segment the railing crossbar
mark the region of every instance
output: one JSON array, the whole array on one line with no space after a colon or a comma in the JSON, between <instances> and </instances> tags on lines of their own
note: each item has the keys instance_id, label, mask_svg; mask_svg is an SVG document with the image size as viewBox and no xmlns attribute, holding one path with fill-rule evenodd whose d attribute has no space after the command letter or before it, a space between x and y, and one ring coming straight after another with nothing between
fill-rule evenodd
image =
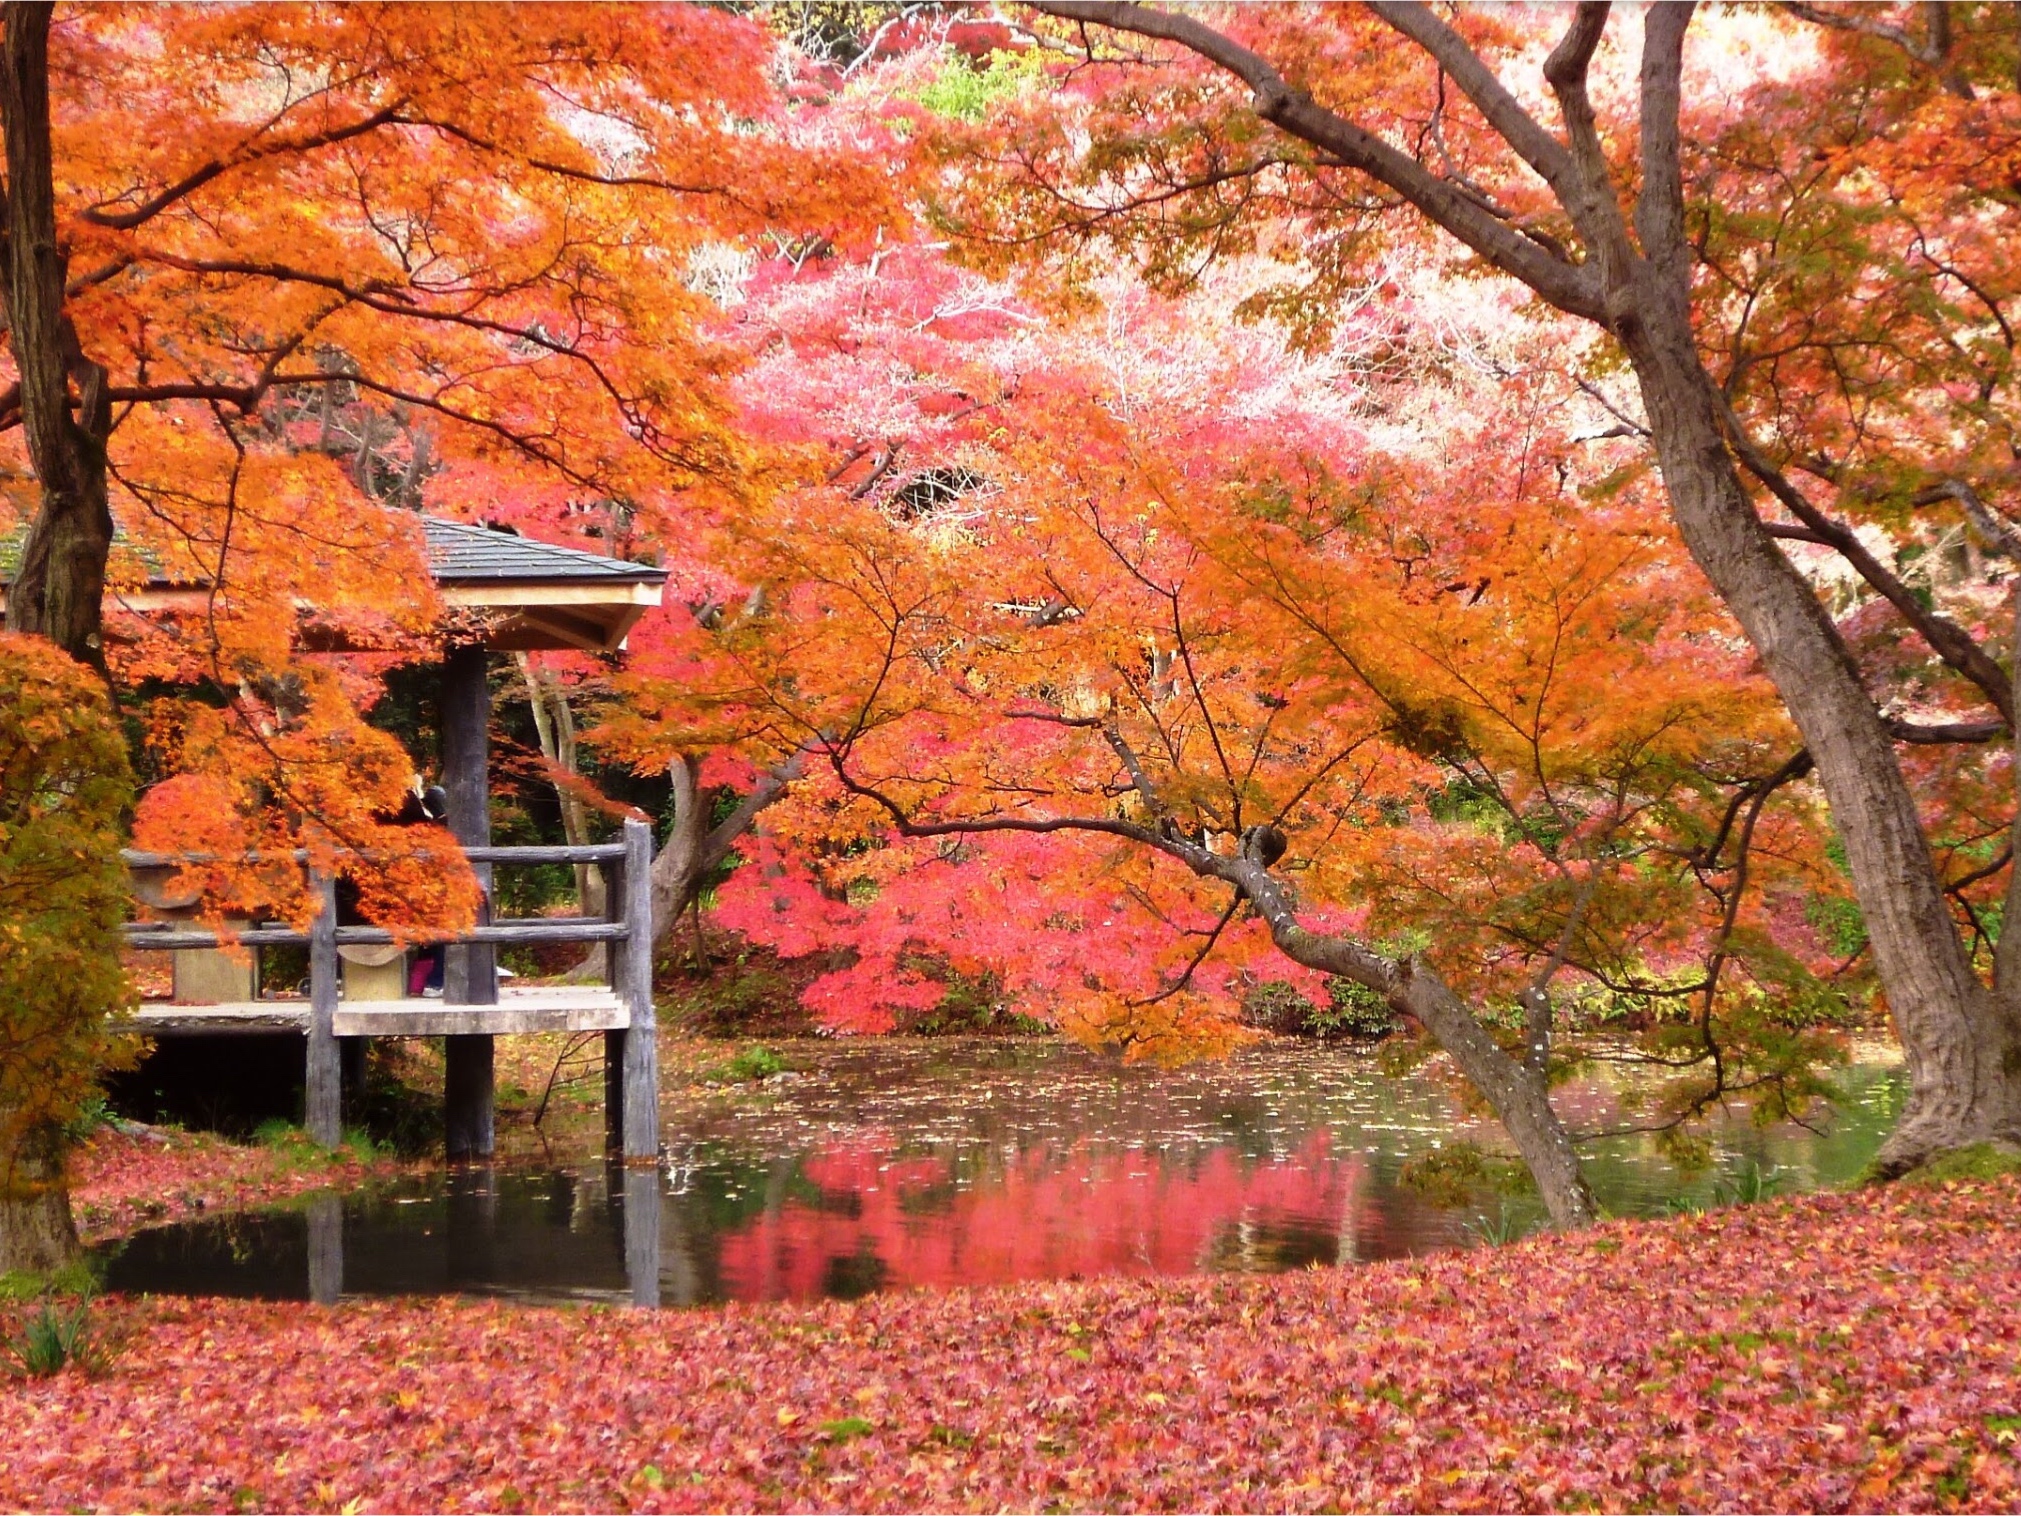
<instances>
[{"instance_id":1,"label":"railing crossbar","mask_svg":"<svg viewBox=\"0 0 2021 1516\"><path fill-rule=\"evenodd\" d=\"M571 845L473 846L458 850L469 862L500 864L587 863L622 863L627 853L623 843ZM259 863L285 861L307 864L311 854L301 848L284 854L253 852L236 855L196 852L168 854L122 849L122 860L131 868L163 868L224 862ZM375 861L397 855L380 850L339 849L333 850L333 857ZM426 859L436 856L434 850L423 849L407 856Z\"/></svg>"},{"instance_id":2,"label":"railing crossbar","mask_svg":"<svg viewBox=\"0 0 2021 1516\"><path fill-rule=\"evenodd\" d=\"M416 945L587 943L625 940L630 929L626 923L589 920L553 921L536 918L510 920L471 928L452 936L410 933L403 939L384 927L339 926L333 939L338 946L381 946L403 941ZM127 923L124 929L128 947L145 950L180 950L217 948L229 945L258 946L296 946L309 944L314 934L283 927L249 927L229 937L214 931L182 928L151 923Z\"/></svg>"}]
</instances>

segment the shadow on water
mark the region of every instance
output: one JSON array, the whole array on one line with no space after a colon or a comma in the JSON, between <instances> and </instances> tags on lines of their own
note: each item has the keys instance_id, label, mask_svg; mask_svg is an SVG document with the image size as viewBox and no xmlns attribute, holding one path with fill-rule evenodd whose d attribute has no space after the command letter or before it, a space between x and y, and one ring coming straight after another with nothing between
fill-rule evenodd
<instances>
[{"instance_id":1,"label":"shadow on water","mask_svg":"<svg viewBox=\"0 0 2021 1516\"><path fill-rule=\"evenodd\" d=\"M1405 1160L1455 1136L1448 1097L1430 1081L1386 1079L1355 1055L1304 1046L1253 1049L1228 1063L1171 1072L1120 1067L1060 1045L826 1046L796 1058L805 1068L740 1101L673 1102L669 1161L657 1172L592 1163L544 1169L457 1169L295 1207L152 1229L104 1249L108 1289L333 1301L340 1296L461 1293L531 1300L686 1305L727 1300L859 1296L876 1290L1127 1274L1274 1271L1399 1256L1474 1243L1482 1211L1439 1207L1398 1181ZM1876 1062L1843 1071L1847 1100L1820 1132L1731 1121L1715 1130L1716 1162L1698 1174L1676 1170L1645 1136L1594 1143L1588 1168L1605 1207L1620 1215L1719 1203L1744 1173L1756 1189L1799 1190L1856 1176L1894 1119L1900 1074ZM1574 1094L1596 1112L1613 1104L1606 1089Z\"/></svg>"}]
</instances>

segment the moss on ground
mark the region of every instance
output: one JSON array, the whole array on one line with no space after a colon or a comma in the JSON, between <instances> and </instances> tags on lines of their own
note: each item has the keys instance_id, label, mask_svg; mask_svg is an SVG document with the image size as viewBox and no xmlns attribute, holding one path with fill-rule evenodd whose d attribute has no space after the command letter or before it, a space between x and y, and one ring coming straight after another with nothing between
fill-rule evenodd
<instances>
[{"instance_id":1,"label":"moss on ground","mask_svg":"<svg viewBox=\"0 0 2021 1516\"><path fill-rule=\"evenodd\" d=\"M2021 1174L2021 1147L2010 1143L1987 1141L1947 1151L1902 1176L1902 1182L1916 1184L1940 1184L1949 1182L1990 1180L2008 1174Z\"/></svg>"}]
</instances>

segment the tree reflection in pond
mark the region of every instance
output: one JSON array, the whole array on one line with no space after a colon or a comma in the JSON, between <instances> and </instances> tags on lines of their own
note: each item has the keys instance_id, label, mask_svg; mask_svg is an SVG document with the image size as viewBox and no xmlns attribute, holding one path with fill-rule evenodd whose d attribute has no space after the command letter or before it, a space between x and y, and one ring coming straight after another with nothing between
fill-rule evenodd
<instances>
[{"instance_id":1,"label":"tree reflection in pond","mask_svg":"<svg viewBox=\"0 0 2021 1516\"><path fill-rule=\"evenodd\" d=\"M1405 1160L1463 1135L1443 1089L1426 1077L1388 1078L1352 1051L1273 1043L1220 1063L1173 1071L1122 1067L1061 1044L873 1043L788 1048L797 1075L757 1090L673 1097L667 1107L670 1160L662 1173L607 1170L599 1160L423 1176L345 1198L342 1207L252 1215L144 1232L111 1250L108 1288L285 1296L451 1292L679 1305L1103 1275L1299 1269L1474 1244L1528 1213L1496 1214L1497 1201L1444 1209L1398 1181ZM1899 1071L1880 1057L1843 1071L1847 1100L1822 1131L1754 1127L1740 1115L1714 1129L1714 1166L1681 1173L1643 1136L1592 1144L1588 1166L1602 1203L1618 1214L1649 1214L1677 1204L1711 1204L1744 1188L1800 1189L1849 1180L1862 1168L1895 1117ZM1618 1120L1623 1074L1567 1088L1563 1101L1583 1125Z\"/></svg>"}]
</instances>

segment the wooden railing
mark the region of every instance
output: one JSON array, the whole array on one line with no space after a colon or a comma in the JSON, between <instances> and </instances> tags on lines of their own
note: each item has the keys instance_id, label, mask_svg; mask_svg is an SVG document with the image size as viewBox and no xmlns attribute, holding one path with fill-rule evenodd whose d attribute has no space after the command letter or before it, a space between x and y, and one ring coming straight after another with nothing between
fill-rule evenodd
<instances>
[{"instance_id":1,"label":"wooden railing","mask_svg":"<svg viewBox=\"0 0 2021 1516\"><path fill-rule=\"evenodd\" d=\"M447 948L549 944L605 944L611 990L625 1013L625 1026L606 1031L607 1101L611 1137L628 1161L655 1158L659 1147L656 1020L651 993L651 830L643 820L626 819L621 842L580 846L470 847L460 850L472 865L600 864L605 871L607 910L603 918L515 918L479 924L450 937L426 933L427 942ZM390 945L415 939L378 926L338 925L334 878L313 877L322 905L307 931L258 924L227 934L170 923L129 922L123 930L129 947L145 950L211 949L226 946L306 946L310 957L304 1126L316 1140L330 1146L341 1138L342 1065L337 1024L341 970L338 949L345 946ZM483 1015L496 1007L471 1001L430 1003L427 1025L446 1029L467 1018L474 1033L484 1035ZM130 868L160 868L215 860L199 854L165 855L128 851L123 855ZM307 854L297 853L294 860L307 865Z\"/></svg>"}]
</instances>

